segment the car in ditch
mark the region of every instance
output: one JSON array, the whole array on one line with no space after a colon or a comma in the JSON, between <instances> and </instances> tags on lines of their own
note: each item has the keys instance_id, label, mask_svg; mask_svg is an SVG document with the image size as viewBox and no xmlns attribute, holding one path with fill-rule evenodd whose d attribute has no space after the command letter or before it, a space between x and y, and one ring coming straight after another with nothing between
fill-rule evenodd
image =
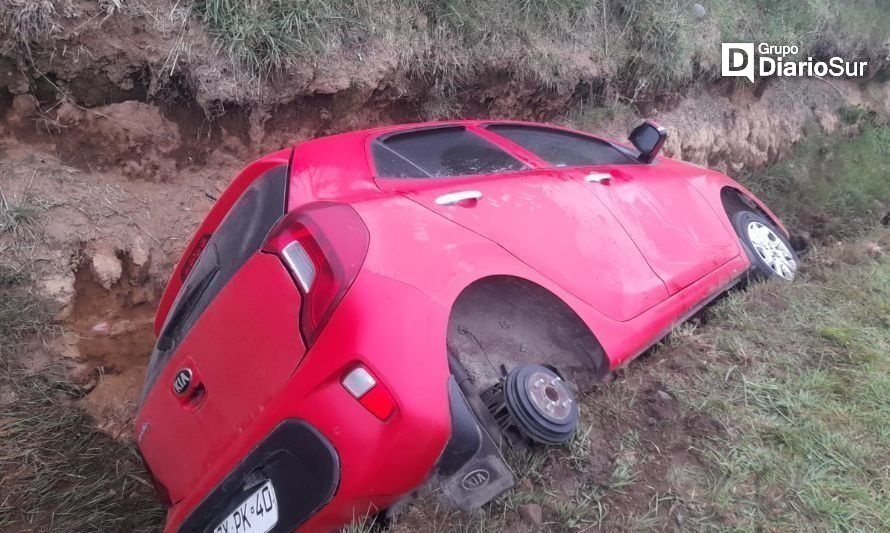
<instances>
[{"instance_id":1,"label":"car in ditch","mask_svg":"<svg viewBox=\"0 0 890 533\"><path fill-rule=\"evenodd\" d=\"M571 438L579 417L575 394L639 355L716 297L750 276L792 281L799 263L783 224L751 191L721 173L658 155L667 135L660 125L646 121L633 130L626 145L557 126L515 121L466 120L382 127L314 139L263 157L245 168L218 199L187 246L160 301L155 324L157 337L135 423L136 443L159 493L169 506L167 531L230 533L329 529L394 507L426 483L437 485L443 498L460 509L476 509L516 483L502 449L558 445Z\"/></svg>"}]
</instances>

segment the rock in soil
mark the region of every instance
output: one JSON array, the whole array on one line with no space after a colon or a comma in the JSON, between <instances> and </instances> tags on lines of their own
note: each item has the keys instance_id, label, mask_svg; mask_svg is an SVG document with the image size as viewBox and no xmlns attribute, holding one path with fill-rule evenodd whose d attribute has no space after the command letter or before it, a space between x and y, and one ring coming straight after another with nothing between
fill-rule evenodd
<instances>
[{"instance_id":1,"label":"rock in soil","mask_svg":"<svg viewBox=\"0 0 890 533\"><path fill-rule=\"evenodd\" d=\"M541 527L543 520L543 514L541 506L537 504L526 504L518 506L518 512L524 521L536 527Z\"/></svg>"}]
</instances>

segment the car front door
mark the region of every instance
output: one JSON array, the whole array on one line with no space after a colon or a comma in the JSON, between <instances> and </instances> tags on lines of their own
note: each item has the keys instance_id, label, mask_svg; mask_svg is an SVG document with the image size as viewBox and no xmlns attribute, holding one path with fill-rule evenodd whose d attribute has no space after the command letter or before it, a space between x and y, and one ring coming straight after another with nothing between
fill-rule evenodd
<instances>
[{"instance_id":1,"label":"car front door","mask_svg":"<svg viewBox=\"0 0 890 533\"><path fill-rule=\"evenodd\" d=\"M720 221L717 214L687 177L672 175L655 164L594 167L572 169L571 175L580 183L585 183L589 191L616 216L642 252L653 269L665 283L671 294L678 292L739 255L738 241Z\"/></svg>"},{"instance_id":2,"label":"car front door","mask_svg":"<svg viewBox=\"0 0 890 533\"><path fill-rule=\"evenodd\" d=\"M590 204L596 208L604 206L613 214L633 240L653 270L663 280L670 294L678 292L735 257L739 254L738 241L726 228L715 211L695 189L692 176L687 172L669 171L658 161L652 164L640 164L621 148L599 139L574 132L546 127L515 124L492 124L487 130L504 137L522 149L532 153L584 188Z\"/></svg>"},{"instance_id":3,"label":"car front door","mask_svg":"<svg viewBox=\"0 0 890 533\"><path fill-rule=\"evenodd\" d=\"M613 319L623 321L634 317L669 297L666 289L614 215L586 190L587 185L557 171L529 168L493 144L465 129L440 130L434 133L424 130L403 133L377 142L374 151L377 169L377 183L383 189L401 194L446 218L489 239L566 290ZM417 163L418 169L399 169L400 161ZM425 177L416 177L417 172L425 173Z\"/></svg>"}]
</instances>

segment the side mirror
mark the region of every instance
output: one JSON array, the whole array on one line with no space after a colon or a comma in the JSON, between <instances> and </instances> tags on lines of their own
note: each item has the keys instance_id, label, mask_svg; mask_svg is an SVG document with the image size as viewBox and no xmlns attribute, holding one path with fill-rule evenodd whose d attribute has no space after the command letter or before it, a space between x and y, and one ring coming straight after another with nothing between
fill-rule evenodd
<instances>
[{"instance_id":1,"label":"side mirror","mask_svg":"<svg viewBox=\"0 0 890 533\"><path fill-rule=\"evenodd\" d=\"M667 137L667 131L660 125L652 121L646 121L634 128L630 134L629 139L635 148L640 152L639 161L643 163L651 163L662 147Z\"/></svg>"}]
</instances>

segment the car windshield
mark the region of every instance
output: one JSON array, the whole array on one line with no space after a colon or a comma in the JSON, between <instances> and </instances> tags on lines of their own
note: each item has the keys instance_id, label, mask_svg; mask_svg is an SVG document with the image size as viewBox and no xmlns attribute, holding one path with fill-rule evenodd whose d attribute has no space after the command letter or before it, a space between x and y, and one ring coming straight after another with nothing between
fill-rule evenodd
<instances>
[{"instance_id":1,"label":"car windshield","mask_svg":"<svg viewBox=\"0 0 890 533\"><path fill-rule=\"evenodd\" d=\"M460 126L448 126L400 133L379 139L375 142L372 150L378 177L389 178L432 178L497 173L522 170L527 168L525 164L497 146Z\"/></svg>"}]
</instances>

